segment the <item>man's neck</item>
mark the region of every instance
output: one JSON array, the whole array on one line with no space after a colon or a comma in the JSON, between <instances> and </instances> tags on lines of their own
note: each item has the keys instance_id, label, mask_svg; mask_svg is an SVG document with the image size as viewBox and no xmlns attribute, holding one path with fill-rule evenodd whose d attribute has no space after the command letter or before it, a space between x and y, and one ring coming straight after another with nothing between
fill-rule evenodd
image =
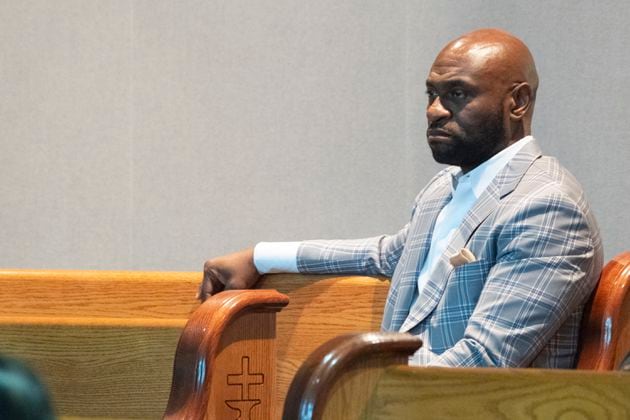
<instances>
[{"instance_id":1,"label":"man's neck","mask_svg":"<svg viewBox=\"0 0 630 420\"><path fill-rule=\"evenodd\" d=\"M461 170L462 170L462 174L466 174L474 170L503 152L518 142L532 136L529 134L519 138L515 140L514 139L505 144L504 144L499 147L489 156L483 161L473 166L460 166Z\"/></svg>"}]
</instances>

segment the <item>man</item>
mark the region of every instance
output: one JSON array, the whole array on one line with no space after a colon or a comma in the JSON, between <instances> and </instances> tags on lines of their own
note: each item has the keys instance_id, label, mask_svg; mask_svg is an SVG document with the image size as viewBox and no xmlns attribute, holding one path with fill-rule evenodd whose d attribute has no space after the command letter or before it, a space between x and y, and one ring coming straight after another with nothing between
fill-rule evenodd
<instances>
[{"instance_id":1,"label":"man","mask_svg":"<svg viewBox=\"0 0 630 420\"><path fill-rule=\"evenodd\" d=\"M427 139L436 161L451 165L436 175L417 197L410 222L397 234L352 241L308 241L300 243L260 244L254 249L206 261L205 277L199 292L202 299L225 288L250 288L263 272L284 270L311 273L345 273L378 274L392 277L382 325L383 330L409 332L422 337L424 345L412 358L412 364L443 366L525 366L567 368L574 367L582 309L601 274L602 252L598 228L579 184L554 158L542 155L536 141L531 136L531 124L538 83L536 68L528 48L511 34L495 29L482 29L465 35L449 43L438 55L427 78Z\"/></svg>"}]
</instances>

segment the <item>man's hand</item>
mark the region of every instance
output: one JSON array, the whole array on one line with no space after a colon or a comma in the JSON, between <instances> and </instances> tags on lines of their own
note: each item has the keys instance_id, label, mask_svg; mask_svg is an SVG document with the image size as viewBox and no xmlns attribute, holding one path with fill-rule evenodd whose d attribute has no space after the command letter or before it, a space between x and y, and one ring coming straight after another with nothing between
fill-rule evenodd
<instances>
[{"instance_id":1,"label":"man's hand","mask_svg":"<svg viewBox=\"0 0 630 420\"><path fill-rule=\"evenodd\" d=\"M204 277L198 293L197 298L203 302L209 297L224 290L237 289L247 289L254 286L261 276L256 269L253 258L254 249L250 248L245 250L209 260L204 263Z\"/></svg>"}]
</instances>

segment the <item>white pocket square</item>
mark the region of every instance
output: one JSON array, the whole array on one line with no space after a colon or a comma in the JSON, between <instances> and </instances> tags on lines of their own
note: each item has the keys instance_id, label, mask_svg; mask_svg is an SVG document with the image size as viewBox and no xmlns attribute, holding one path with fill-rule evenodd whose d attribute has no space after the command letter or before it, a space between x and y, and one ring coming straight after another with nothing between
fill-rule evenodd
<instances>
[{"instance_id":1,"label":"white pocket square","mask_svg":"<svg viewBox=\"0 0 630 420\"><path fill-rule=\"evenodd\" d=\"M466 248L461 248L459 252L450 257L450 262L454 267L458 267L458 266L476 261L474 254Z\"/></svg>"}]
</instances>

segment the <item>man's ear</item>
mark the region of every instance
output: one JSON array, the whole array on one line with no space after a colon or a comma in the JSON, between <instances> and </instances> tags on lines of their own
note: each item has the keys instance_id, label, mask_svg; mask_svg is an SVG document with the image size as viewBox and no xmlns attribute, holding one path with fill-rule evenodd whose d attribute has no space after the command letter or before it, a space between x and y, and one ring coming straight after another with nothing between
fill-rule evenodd
<instances>
[{"instance_id":1,"label":"man's ear","mask_svg":"<svg viewBox=\"0 0 630 420\"><path fill-rule=\"evenodd\" d=\"M533 105L534 98L533 97L533 91L530 85L526 81L518 84L512 89L510 103L510 119L514 121L518 121L522 119Z\"/></svg>"}]
</instances>

